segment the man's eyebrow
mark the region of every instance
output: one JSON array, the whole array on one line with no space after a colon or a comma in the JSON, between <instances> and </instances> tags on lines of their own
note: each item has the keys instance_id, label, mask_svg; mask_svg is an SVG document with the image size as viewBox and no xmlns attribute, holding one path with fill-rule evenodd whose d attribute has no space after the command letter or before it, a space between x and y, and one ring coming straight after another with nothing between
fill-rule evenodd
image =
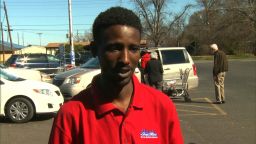
<instances>
[{"instance_id":1,"label":"man's eyebrow","mask_svg":"<svg viewBox=\"0 0 256 144\"><path fill-rule=\"evenodd\" d=\"M140 44L130 44L130 46L135 47L140 47Z\"/></svg>"}]
</instances>

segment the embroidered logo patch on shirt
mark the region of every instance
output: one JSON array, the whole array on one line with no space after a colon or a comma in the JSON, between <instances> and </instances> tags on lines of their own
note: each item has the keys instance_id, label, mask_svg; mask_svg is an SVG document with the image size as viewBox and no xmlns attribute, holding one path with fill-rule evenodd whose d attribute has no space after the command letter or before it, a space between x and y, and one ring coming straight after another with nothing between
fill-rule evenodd
<instances>
[{"instance_id":1,"label":"embroidered logo patch on shirt","mask_svg":"<svg viewBox=\"0 0 256 144\"><path fill-rule=\"evenodd\" d=\"M140 137L143 138L158 138L158 137L157 133L153 130L147 130L143 129L140 133Z\"/></svg>"}]
</instances>

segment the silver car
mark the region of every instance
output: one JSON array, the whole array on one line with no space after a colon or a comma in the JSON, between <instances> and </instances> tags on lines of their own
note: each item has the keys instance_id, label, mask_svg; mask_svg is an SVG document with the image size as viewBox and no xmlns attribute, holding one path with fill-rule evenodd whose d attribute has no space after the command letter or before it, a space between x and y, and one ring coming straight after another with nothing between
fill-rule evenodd
<instances>
[{"instance_id":1,"label":"silver car","mask_svg":"<svg viewBox=\"0 0 256 144\"><path fill-rule=\"evenodd\" d=\"M99 62L97 58L92 58L89 60L84 64L77 68L64 72L57 74L53 79L53 84L59 87L63 95L65 100L67 100L71 98L75 95L77 94L87 87L91 82L94 76L100 73L101 72ZM136 68L135 70L135 74L138 78L140 82L141 78L140 80L141 75L140 72L138 68Z\"/></svg>"}]
</instances>

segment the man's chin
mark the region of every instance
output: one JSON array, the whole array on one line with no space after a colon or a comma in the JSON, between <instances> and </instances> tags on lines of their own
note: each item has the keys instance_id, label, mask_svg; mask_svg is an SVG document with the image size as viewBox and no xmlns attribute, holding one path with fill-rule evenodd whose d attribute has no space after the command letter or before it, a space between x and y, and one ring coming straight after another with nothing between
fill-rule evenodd
<instances>
[{"instance_id":1,"label":"man's chin","mask_svg":"<svg viewBox=\"0 0 256 144\"><path fill-rule=\"evenodd\" d=\"M110 75L105 78L107 78L109 83L111 83L116 86L121 87L126 85L130 83L132 79L132 77L131 72L130 74L124 75L117 75L119 74L115 75Z\"/></svg>"},{"instance_id":2,"label":"man's chin","mask_svg":"<svg viewBox=\"0 0 256 144\"><path fill-rule=\"evenodd\" d=\"M124 78L120 79L120 78L112 81L113 84L119 87L122 87L130 83L131 79L131 77L128 77Z\"/></svg>"}]
</instances>

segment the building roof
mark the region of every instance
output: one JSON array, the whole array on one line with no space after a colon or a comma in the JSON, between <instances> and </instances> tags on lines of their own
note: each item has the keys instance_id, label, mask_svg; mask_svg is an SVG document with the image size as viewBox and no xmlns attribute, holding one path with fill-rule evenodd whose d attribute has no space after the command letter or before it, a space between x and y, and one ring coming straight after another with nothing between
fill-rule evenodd
<instances>
[{"instance_id":1,"label":"building roof","mask_svg":"<svg viewBox=\"0 0 256 144\"><path fill-rule=\"evenodd\" d=\"M46 47L47 48L52 48L59 47L64 43L48 43Z\"/></svg>"},{"instance_id":2,"label":"building roof","mask_svg":"<svg viewBox=\"0 0 256 144\"><path fill-rule=\"evenodd\" d=\"M5 42L3 42L4 46L4 51L8 51L12 51L11 46L12 45L8 42L3 41ZM12 42L13 49L14 51L18 50L22 48L24 48L24 46L13 43ZM2 41L0 41L0 51L3 51L2 48Z\"/></svg>"},{"instance_id":3,"label":"building roof","mask_svg":"<svg viewBox=\"0 0 256 144\"><path fill-rule=\"evenodd\" d=\"M47 48L57 48L64 44L65 45L69 43L48 43L46 47ZM89 41L85 41L87 42L74 42L74 45L80 45L85 46L90 45L91 42Z\"/></svg>"}]
</instances>

